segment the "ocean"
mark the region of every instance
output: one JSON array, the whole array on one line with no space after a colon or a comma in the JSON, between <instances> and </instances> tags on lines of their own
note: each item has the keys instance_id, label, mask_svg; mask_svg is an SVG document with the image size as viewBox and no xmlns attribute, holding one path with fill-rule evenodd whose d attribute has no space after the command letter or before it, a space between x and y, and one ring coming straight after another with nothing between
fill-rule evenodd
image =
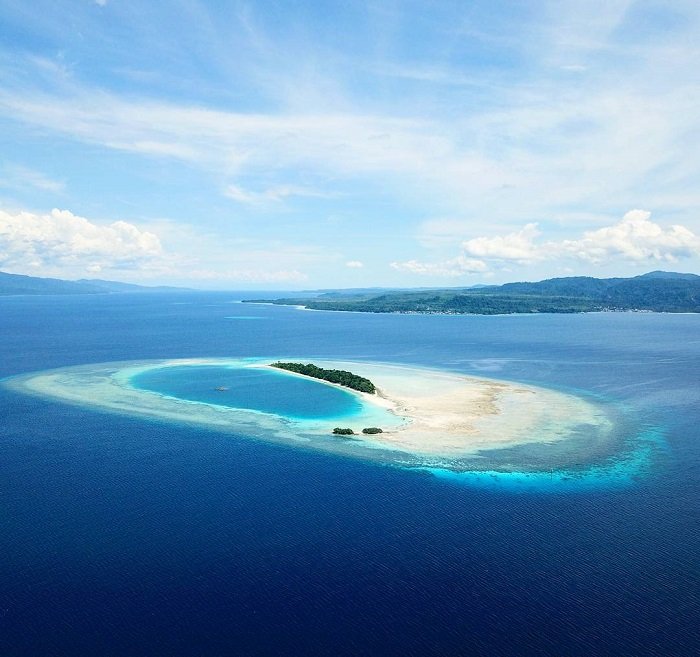
<instances>
[{"instance_id":1,"label":"ocean","mask_svg":"<svg viewBox=\"0 0 700 657\"><path fill-rule=\"evenodd\" d=\"M533 478L484 473L458 477L277 444L195 427L101 412L0 389L0 656L30 656L421 655L690 655L700 650L700 316L633 313L520 316L439 316L309 312L290 307L239 304L235 293L0 298L0 377L83 364L154 359L285 356L298 359L367 360L428 367L531 384L589 396L619 408L629 432L622 474L563 478L555 471ZM628 455L641 455L630 468Z\"/></svg>"}]
</instances>

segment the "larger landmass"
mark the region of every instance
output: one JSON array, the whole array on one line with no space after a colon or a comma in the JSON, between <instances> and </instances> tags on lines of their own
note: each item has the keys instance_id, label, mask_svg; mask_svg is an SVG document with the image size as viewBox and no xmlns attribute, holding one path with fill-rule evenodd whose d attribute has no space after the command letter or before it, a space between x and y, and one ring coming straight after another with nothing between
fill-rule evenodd
<instances>
[{"instance_id":1,"label":"larger landmass","mask_svg":"<svg viewBox=\"0 0 700 657\"><path fill-rule=\"evenodd\" d=\"M599 279L591 277L570 277L549 279L537 282L518 282L495 286L482 286L474 288L461 288L410 290L344 294L336 291L320 294L312 298L280 298L270 302L282 305L297 305L316 310L386 313L492 314L572 313L611 311L683 312L700 313L700 275L657 271L636 277Z\"/></svg>"},{"instance_id":2,"label":"larger landmass","mask_svg":"<svg viewBox=\"0 0 700 657\"><path fill-rule=\"evenodd\" d=\"M421 313L466 314L569 313L613 311L683 312L700 313L700 275L656 271L630 278L611 278L575 277L557 278L536 282L518 282L495 286L477 286L469 288L423 289L387 289L375 288L302 292L283 298L259 298L246 301L302 306L316 310L386 313ZM0 272L0 295L51 295L173 292L192 291L185 288L165 287L149 287L96 279L83 279L76 281L11 274Z\"/></svg>"}]
</instances>

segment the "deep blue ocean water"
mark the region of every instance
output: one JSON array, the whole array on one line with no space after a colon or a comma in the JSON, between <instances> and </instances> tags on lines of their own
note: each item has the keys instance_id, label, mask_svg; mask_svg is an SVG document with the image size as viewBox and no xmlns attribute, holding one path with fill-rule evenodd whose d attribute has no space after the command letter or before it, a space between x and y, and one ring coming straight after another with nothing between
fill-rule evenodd
<instances>
[{"instance_id":1,"label":"deep blue ocean water","mask_svg":"<svg viewBox=\"0 0 700 657\"><path fill-rule=\"evenodd\" d=\"M131 385L137 388L181 399L238 408L242 408L294 418L307 419L318 419L351 416L361 411L361 404L357 397L348 391L284 373L261 369L230 368L219 366L171 366L151 369L131 377Z\"/></svg>"},{"instance_id":2,"label":"deep blue ocean water","mask_svg":"<svg viewBox=\"0 0 700 657\"><path fill-rule=\"evenodd\" d=\"M428 366L584 392L621 404L639 427L658 438L658 449L626 485L513 487L497 480L486 486L198 429L98 412L0 390L0 655L196 656L241 655L687 655L700 653L700 316L640 314L503 317L404 316L306 312L284 307L233 305L234 294L191 294L172 296L117 295L93 297L0 298L0 376L78 364L162 358L284 356L374 360Z\"/></svg>"}]
</instances>

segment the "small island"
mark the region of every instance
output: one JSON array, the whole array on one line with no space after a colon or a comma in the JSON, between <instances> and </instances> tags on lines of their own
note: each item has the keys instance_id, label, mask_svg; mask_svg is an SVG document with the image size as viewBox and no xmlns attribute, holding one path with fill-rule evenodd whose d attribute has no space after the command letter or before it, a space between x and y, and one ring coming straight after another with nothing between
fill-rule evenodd
<instances>
[{"instance_id":1,"label":"small island","mask_svg":"<svg viewBox=\"0 0 700 657\"><path fill-rule=\"evenodd\" d=\"M270 366L280 369L326 381L350 388L357 391L372 394L376 393L376 386L368 379L344 370L328 369L321 368L311 363L306 364L290 362L274 362Z\"/></svg>"},{"instance_id":2,"label":"small island","mask_svg":"<svg viewBox=\"0 0 700 657\"><path fill-rule=\"evenodd\" d=\"M292 377L310 374L329 381L364 381L355 412L348 413L346 406L331 414L308 418L296 416L293 408L281 411L261 407L254 396L247 405L245 384L236 389L232 406L229 393L211 393L221 397L202 402L183 390L183 395L164 394L157 388L139 388L139 380L148 372L158 373L159 380L178 383L197 375L196 368L206 368L211 379L204 379L210 391L234 381L231 370L237 370L242 382L257 369L271 369L269 359L192 359L90 364L16 376L0 381L0 387L59 401L141 417L202 426L242 436L317 449L409 467L434 467L455 472L488 471L544 472L556 467L578 467L614 448L621 435L606 408L583 397L526 384L463 375L447 371L370 362L317 361L318 365L281 364L290 369L289 376L274 376L264 382L268 395L284 395ZM512 449L521 450L526 457L513 465ZM358 374L346 371L352 367Z\"/></svg>"}]
</instances>

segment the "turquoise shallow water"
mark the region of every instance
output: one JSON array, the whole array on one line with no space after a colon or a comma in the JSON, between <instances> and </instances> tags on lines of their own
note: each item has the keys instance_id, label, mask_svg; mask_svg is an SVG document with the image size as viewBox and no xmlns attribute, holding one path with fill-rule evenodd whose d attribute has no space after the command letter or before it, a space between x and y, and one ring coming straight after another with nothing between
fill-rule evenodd
<instances>
[{"instance_id":1,"label":"turquoise shallow water","mask_svg":"<svg viewBox=\"0 0 700 657\"><path fill-rule=\"evenodd\" d=\"M314 448L406 468L420 468L440 476L443 469L459 474L478 473L476 484L501 472L511 482L518 473L541 474L545 477L526 477L528 487L536 480L545 481L549 490L553 481L569 484L572 477L579 482L592 476L597 484L601 481L600 466L605 470L603 480L627 480L631 463L638 472L636 455L640 447L634 430L611 405L596 406L564 395L549 399L554 415L540 415L543 404L534 399L505 401L520 405L506 414L502 431L516 431L520 444L476 450L444 451L438 435L434 450L421 444L420 430L413 450L411 440L393 442L391 438L338 440L332 433L333 427L342 426L358 432L373 425L387 431L407 423L405 418L355 392L265 366L278 358L246 358L232 359L192 359L92 364L12 377L6 384L17 390L86 407L211 429L290 445ZM321 366L353 370L355 366L373 381L386 383L385 376L408 381L408 390L432 389L435 396L448 372L383 364L320 360ZM522 412L536 413L538 420L523 429L509 425ZM474 478L461 476L450 480L472 485ZM498 432L500 427L491 425L487 432Z\"/></svg>"},{"instance_id":2,"label":"turquoise shallow water","mask_svg":"<svg viewBox=\"0 0 700 657\"><path fill-rule=\"evenodd\" d=\"M362 412L362 404L356 395L347 391L308 379L266 369L258 368L229 367L216 365L206 366L183 365L149 369L132 376L130 382L133 387L181 399L261 412L296 419L350 418Z\"/></svg>"}]
</instances>

